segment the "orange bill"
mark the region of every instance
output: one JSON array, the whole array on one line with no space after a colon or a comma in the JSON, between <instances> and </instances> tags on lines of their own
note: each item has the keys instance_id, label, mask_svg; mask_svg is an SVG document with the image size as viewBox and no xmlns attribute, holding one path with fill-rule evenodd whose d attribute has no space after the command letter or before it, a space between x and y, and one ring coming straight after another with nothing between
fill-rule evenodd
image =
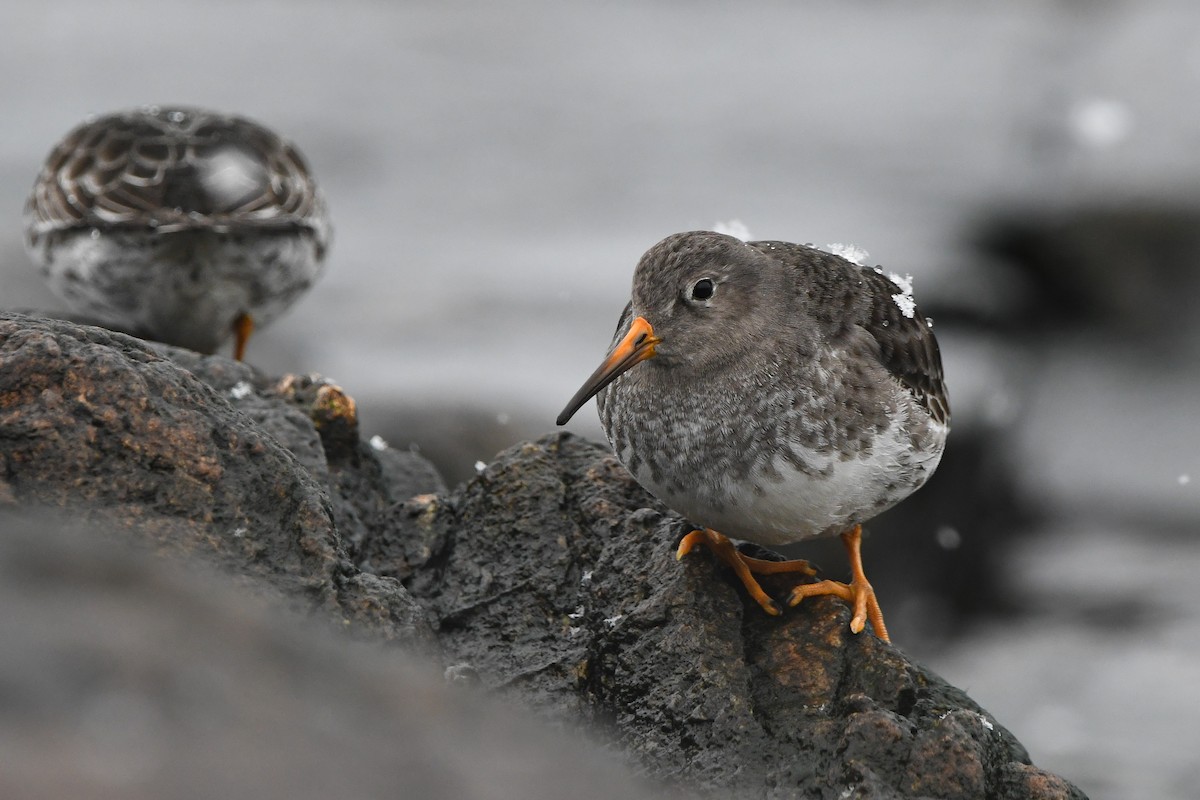
<instances>
[{"instance_id":1,"label":"orange bill","mask_svg":"<svg viewBox=\"0 0 1200 800\"><path fill-rule=\"evenodd\" d=\"M634 319L627 334L613 349L605 360L588 379L572 398L556 420L558 425L564 425L583 404L622 374L637 364L655 355L655 346L663 340L655 336L651 324L642 316Z\"/></svg>"}]
</instances>

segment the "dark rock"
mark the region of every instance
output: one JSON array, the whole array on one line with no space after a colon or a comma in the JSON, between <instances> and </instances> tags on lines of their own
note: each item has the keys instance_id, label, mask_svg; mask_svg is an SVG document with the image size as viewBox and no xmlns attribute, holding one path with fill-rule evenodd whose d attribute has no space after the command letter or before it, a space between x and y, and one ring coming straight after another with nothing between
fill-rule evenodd
<instances>
[{"instance_id":1,"label":"dark rock","mask_svg":"<svg viewBox=\"0 0 1200 800\"><path fill-rule=\"evenodd\" d=\"M1162 353L1189 346L1194 337L1181 335L1181 328L1193 333L1200 319L1191 306L1180 303L1181 297L1195 297L1200 291L1200 210L1197 204L1159 198L1135 203L1117 202L995 209L977 223L971 237L977 247L1016 274L1026 287L1022 306L1008 309L1007 320L1027 331L1085 327L1090 336L1104 335L1125 346L1136 344Z\"/></svg>"},{"instance_id":2,"label":"dark rock","mask_svg":"<svg viewBox=\"0 0 1200 800\"><path fill-rule=\"evenodd\" d=\"M400 447L414 447L433 464L451 486L469 480L475 475L477 462L486 462L498 452L516 441L532 438L546 431L551 421L519 410L499 412L494 408L474 405L464 399L434 404L416 405L407 401L400 405L378 402L369 410L372 428L379 431L386 440Z\"/></svg>"},{"instance_id":3,"label":"dark rock","mask_svg":"<svg viewBox=\"0 0 1200 800\"><path fill-rule=\"evenodd\" d=\"M191 558L182 564L133 550L124 542L66 522L62 517L0 511L0 688L0 798L126 798L133 800L376 798L555 800L559 798L636 798L650 796L594 743L547 728L472 691L446 685L438 671L397 650L349 640L271 603Z\"/></svg>"},{"instance_id":4,"label":"dark rock","mask_svg":"<svg viewBox=\"0 0 1200 800\"><path fill-rule=\"evenodd\" d=\"M351 562L340 524L351 537L362 537L386 507L406 492L433 491L442 487L435 475L423 482L415 469L407 485L390 483L397 465L385 467L366 445L327 462L319 433L309 418L288 399L272 397L265 380L240 363L170 351L213 384L209 385L138 340L96 328L0 313L0 497L15 503L69 508L109 527L131 531L158 549L181 553L199 553L228 570L339 619L353 619L374 635L431 644L424 613L397 582L361 575ZM338 476L356 462L361 468L345 479Z\"/></svg>"},{"instance_id":5,"label":"dark rock","mask_svg":"<svg viewBox=\"0 0 1200 800\"><path fill-rule=\"evenodd\" d=\"M276 381L257 372L244 363L161 344L149 344L152 349L165 356L222 394L233 406L246 415L300 460L309 473L328 489L338 530L344 540L354 545L377 527L393 506L415 495L445 492L445 482L428 460L412 452L363 442L359 434L354 401L341 388L316 375L290 375Z\"/></svg>"},{"instance_id":6,"label":"dark rock","mask_svg":"<svg viewBox=\"0 0 1200 800\"><path fill-rule=\"evenodd\" d=\"M413 595L434 610L438 638L448 661L469 665L485 687L537 707L547 718L565 722L584 719L613 739L639 771L661 782L717 795L843 797L1017 798L1082 796L1077 789L1030 766L1027 754L1014 737L960 691L869 633L850 634L847 606L829 597L807 601L779 618L767 617L711 559L697 554L677 563L672 549L689 526L642 491L606 449L563 433L509 449L475 479L447 497L410 503L398 509L393 537L363 545L370 570L403 578ZM783 576L765 588L781 596L789 584Z\"/></svg>"},{"instance_id":7,"label":"dark rock","mask_svg":"<svg viewBox=\"0 0 1200 800\"><path fill-rule=\"evenodd\" d=\"M606 449L565 434L518 445L450 494L420 458L362 444L353 402L343 390L316 377L268 379L242 364L144 344L127 336L64 322L0 314L0 505L58 507L79 519L100 552L122 539L233 574L241 586L337 624L360 638L391 640L440 653L439 680L466 693L473 685L531 707L561 729L584 725L614 747L638 773L676 791L725 796L1016 798L1083 797L1071 784L1034 768L1020 744L967 696L870 634L851 635L846 606L830 597L813 599L777 618L765 616L730 575L701 552L677 563L672 548L689 526L642 491ZM113 612L132 628L184 632L190 626L152 623L128 610L158 605L140 594ZM445 706L435 699L419 709L391 709L439 725ZM82 681L46 668L46 685L79 694ZM219 730L226 718L189 720L206 706L200 701L178 710L184 719ZM363 696L334 692L327 702L362 711ZM143 667L129 666L135 692L155 683ZM151 634L154 644L195 658L197 650ZM59 579L47 580L46 603L77 602L58 596ZM131 640L131 665L146 657L149 645ZM423 743L440 751L458 746L446 735ZM784 575L764 585L780 597L790 584ZM258 637L218 630L214 641ZM20 636L5 637L5 654L23 646ZM603 794L609 782L591 780L584 788ZM303 694L305 680L280 692ZM200 652L221 646L200 638ZM266 668L291 675L279 661ZM310 678L324 686L329 670Z\"/></svg>"}]
</instances>

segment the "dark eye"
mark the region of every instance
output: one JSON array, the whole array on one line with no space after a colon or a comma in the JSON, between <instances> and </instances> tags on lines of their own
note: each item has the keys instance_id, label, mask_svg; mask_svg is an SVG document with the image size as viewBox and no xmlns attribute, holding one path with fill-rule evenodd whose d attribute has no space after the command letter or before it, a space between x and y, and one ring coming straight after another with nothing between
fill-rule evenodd
<instances>
[{"instance_id":1,"label":"dark eye","mask_svg":"<svg viewBox=\"0 0 1200 800\"><path fill-rule=\"evenodd\" d=\"M690 294L692 300L705 301L709 299L713 296L715 289L715 284L711 279L703 278L693 284Z\"/></svg>"}]
</instances>

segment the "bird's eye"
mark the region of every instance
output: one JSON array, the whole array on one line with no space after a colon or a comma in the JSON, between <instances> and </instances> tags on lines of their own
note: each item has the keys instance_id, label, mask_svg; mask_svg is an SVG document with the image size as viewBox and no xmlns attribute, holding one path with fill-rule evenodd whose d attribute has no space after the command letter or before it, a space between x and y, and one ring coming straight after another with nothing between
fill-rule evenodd
<instances>
[{"instance_id":1,"label":"bird's eye","mask_svg":"<svg viewBox=\"0 0 1200 800\"><path fill-rule=\"evenodd\" d=\"M715 289L715 284L711 279L703 278L694 283L689 294L692 300L701 301L705 301L709 299L713 296Z\"/></svg>"}]
</instances>

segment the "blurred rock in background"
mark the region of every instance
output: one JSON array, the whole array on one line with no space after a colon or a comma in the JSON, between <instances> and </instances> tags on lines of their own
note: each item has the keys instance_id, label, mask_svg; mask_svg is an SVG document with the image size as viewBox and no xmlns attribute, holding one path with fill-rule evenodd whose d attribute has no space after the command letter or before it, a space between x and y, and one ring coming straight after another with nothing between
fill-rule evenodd
<instances>
[{"instance_id":1,"label":"blurred rock in background","mask_svg":"<svg viewBox=\"0 0 1200 800\"><path fill-rule=\"evenodd\" d=\"M499 706L462 687L447 687L440 673L394 649L353 642L299 616L197 559L168 559L132 548L126 538L80 525L60 513L0 510L0 680L10 697L0 708L0 795L7 797L116 797L173 800L202 797L372 797L475 798L650 797L603 749L566 730L550 731L511 708Z\"/></svg>"}]
</instances>

